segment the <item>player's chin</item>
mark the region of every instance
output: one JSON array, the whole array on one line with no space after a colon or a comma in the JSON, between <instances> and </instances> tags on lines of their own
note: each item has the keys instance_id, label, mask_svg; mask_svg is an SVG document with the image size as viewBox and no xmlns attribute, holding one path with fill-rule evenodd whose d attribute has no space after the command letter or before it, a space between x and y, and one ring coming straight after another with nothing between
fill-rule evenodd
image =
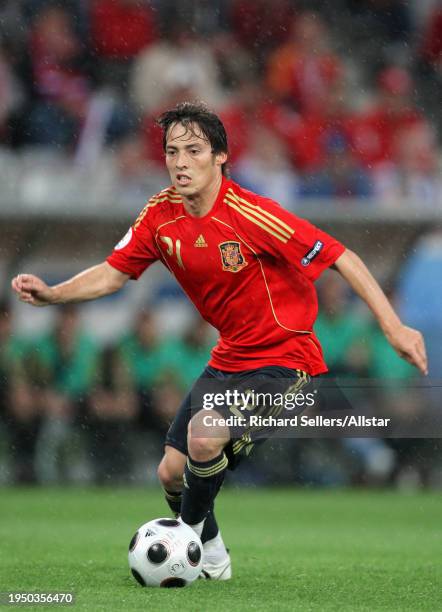
<instances>
[{"instance_id":1,"label":"player's chin","mask_svg":"<svg viewBox=\"0 0 442 612\"><path fill-rule=\"evenodd\" d=\"M189 196L198 192L194 185L190 184L186 185L182 185L177 183L175 183L175 187L177 191L180 195Z\"/></svg>"}]
</instances>

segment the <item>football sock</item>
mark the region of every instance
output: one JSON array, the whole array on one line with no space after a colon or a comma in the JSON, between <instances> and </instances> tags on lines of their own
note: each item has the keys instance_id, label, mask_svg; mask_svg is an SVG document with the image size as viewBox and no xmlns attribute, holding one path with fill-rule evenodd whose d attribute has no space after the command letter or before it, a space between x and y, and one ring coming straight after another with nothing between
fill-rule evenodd
<instances>
[{"instance_id":1,"label":"football sock","mask_svg":"<svg viewBox=\"0 0 442 612\"><path fill-rule=\"evenodd\" d=\"M201 536L202 543L204 543L215 538L219 532L218 525L212 508L209 512L205 521ZM176 518L181 514L182 493L181 491L175 492L163 488L166 501Z\"/></svg>"},{"instance_id":2,"label":"football sock","mask_svg":"<svg viewBox=\"0 0 442 612\"><path fill-rule=\"evenodd\" d=\"M209 512L206 518L201 536L201 540L203 544L208 541L216 537L219 532L218 524L217 523L213 508Z\"/></svg>"},{"instance_id":3,"label":"football sock","mask_svg":"<svg viewBox=\"0 0 442 612\"><path fill-rule=\"evenodd\" d=\"M223 451L220 455L206 462L200 462L193 460L190 456L188 457L184 475L184 487L181 508L181 515L184 522L193 526L198 524L205 520L208 515L213 508L215 498L224 480L225 473L228 463L226 455Z\"/></svg>"},{"instance_id":4,"label":"football sock","mask_svg":"<svg viewBox=\"0 0 442 612\"><path fill-rule=\"evenodd\" d=\"M166 501L172 511L175 515L177 517L181 512L182 492L180 491L176 492L168 490L164 488L163 489Z\"/></svg>"}]
</instances>

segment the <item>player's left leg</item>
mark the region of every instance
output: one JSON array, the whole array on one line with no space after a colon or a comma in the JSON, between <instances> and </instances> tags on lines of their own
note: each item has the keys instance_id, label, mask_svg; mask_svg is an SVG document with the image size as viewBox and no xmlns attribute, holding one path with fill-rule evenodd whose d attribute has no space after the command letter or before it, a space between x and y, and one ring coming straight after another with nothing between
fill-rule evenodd
<instances>
[{"instance_id":1,"label":"player's left leg","mask_svg":"<svg viewBox=\"0 0 442 612\"><path fill-rule=\"evenodd\" d=\"M174 514L181 514L183 479L188 452L187 443L188 427L192 414L191 405L193 396L198 401L199 382L197 381L192 390L184 400L173 421L166 436L165 447L165 454L158 468L158 475L164 491L167 503ZM214 506L213 501L206 517L201 535L201 540L203 544L205 561L203 566L203 570L208 570L212 578L218 578L219 572L215 573L211 571L213 552L218 559L220 550L225 557L226 551L214 512ZM198 381L203 381L213 378L210 368L206 369ZM225 571L223 577L227 577Z\"/></svg>"},{"instance_id":2,"label":"player's left leg","mask_svg":"<svg viewBox=\"0 0 442 612\"><path fill-rule=\"evenodd\" d=\"M182 520L191 526L201 536L206 517L223 482L228 461L223 449L230 440L229 430L226 426L216 427L207 427L205 420L209 414L206 410L202 410L193 416L188 426L187 443L188 452L184 473L184 488L181 509ZM221 418L217 413L211 411L216 417Z\"/></svg>"},{"instance_id":3,"label":"player's left leg","mask_svg":"<svg viewBox=\"0 0 442 612\"><path fill-rule=\"evenodd\" d=\"M208 416L207 411L201 411L195 415L189 423L187 443L188 449L188 454L184 472L184 487L181 508L181 517L184 522L192 526L198 535L204 534L216 496L223 482L228 461L223 449L230 440L228 427L210 428L210 435L206 434L203 419ZM204 556L203 577L221 580L231 579L231 562L230 557L219 532L214 537L204 543Z\"/></svg>"}]
</instances>

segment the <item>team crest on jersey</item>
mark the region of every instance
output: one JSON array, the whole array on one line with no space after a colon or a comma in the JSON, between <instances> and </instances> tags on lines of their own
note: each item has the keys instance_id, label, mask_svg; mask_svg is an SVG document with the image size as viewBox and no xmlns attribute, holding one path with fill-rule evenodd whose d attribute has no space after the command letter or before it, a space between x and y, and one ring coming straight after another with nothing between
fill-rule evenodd
<instances>
[{"instance_id":1,"label":"team crest on jersey","mask_svg":"<svg viewBox=\"0 0 442 612\"><path fill-rule=\"evenodd\" d=\"M241 251L241 247L240 242L230 241L219 244L219 247L221 254L223 270L232 272L236 273L248 265L246 260Z\"/></svg>"}]
</instances>

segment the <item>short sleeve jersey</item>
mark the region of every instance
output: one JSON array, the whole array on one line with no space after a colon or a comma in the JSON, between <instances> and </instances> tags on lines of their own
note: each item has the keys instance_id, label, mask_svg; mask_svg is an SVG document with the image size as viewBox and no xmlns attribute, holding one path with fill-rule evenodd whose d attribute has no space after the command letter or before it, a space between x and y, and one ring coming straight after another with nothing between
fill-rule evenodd
<instances>
[{"instance_id":1,"label":"short sleeve jersey","mask_svg":"<svg viewBox=\"0 0 442 612\"><path fill-rule=\"evenodd\" d=\"M135 222L107 260L110 265L136 279L155 261L160 260L170 270L203 317L219 331L220 337L208 363L214 367L231 372L253 369L271 365L300 369L314 375L327 371L320 344L313 332L318 306L314 281L346 250L342 244L310 223L282 208L275 202L246 190L224 177L219 194L211 210L203 217L194 217L185 210L182 199L173 186L150 199Z\"/></svg>"}]
</instances>

